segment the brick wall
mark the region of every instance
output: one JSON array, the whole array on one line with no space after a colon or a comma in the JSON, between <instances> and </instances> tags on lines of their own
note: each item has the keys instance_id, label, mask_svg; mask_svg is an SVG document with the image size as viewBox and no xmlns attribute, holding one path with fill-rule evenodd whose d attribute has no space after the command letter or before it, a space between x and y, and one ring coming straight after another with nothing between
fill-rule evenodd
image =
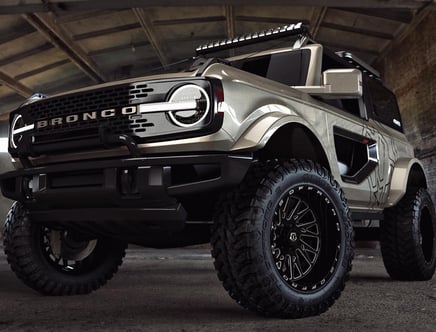
<instances>
[{"instance_id":1,"label":"brick wall","mask_svg":"<svg viewBox=\"0 0 436 332\"><path fill-rule=\"evenodd\" d=\"M414 147L416 155L421 159L424 165L430 190L436 204L436 11L432 11L402 43L391 50L377 65L378 69L383 73L385 84L394 91L397 96L401 113L406 136Z\"/></svg>"}]
</instances>

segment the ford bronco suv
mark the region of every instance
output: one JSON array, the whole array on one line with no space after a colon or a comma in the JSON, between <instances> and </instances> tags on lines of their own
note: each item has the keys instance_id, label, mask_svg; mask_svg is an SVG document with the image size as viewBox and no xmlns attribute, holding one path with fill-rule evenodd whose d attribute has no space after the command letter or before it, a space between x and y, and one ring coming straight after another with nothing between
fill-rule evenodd
<instances>
[{"instance_id":1,"label":"ford bronco suv","mask_svg":"<svg viewBox=\"0 0 436 332\"><path fill-rule=\"evenodd\" d=\"M244 307L267 316L294 318L316 315L326 311L340 295L351 270L353 255L353 229L358 235L362 225L377 225L385 267L392 278L404 280L426 280L432 278L436 263L436 218L423 167L405 138L395 95L384 87L376 70L347 52L334 53L310 39L306 28L298 23L233 39L199 46L195 60L186 71L114 82L48 97L36 95L10 114L9 150L17 170L0 175L2 195L16 201L7 216L4 231L4 247L10 267L24 283L43 294L64 295L89 293L106 283L117 270L122 261L127 243L159 248L211 242L215 268L224 287L232 298ZM235 55L238 48L270 43L282 37L293 39L284 47ZM227 57L210 57L213 52L226 52Z\"/></svg>"}]
</instances>

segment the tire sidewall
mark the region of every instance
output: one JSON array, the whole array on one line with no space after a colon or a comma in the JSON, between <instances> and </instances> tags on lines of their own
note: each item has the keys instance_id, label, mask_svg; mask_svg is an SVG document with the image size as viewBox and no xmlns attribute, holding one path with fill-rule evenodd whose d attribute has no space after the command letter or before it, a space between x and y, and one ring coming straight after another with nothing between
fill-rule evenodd
<instances>
[{"instance_id":1,"label":"tire sidewall","mask_svg":"<svg viewBox=\"0 0 436 332\"><path fill-rule=\"evenodd\" d=\"M423 190L418 191L416 197L417 209L414 214L412 223L413 231L413 239L415 243L415 249L417 257L417 261L421 263L421 268L425 274L433 275L435 270L436 264L436 214L434 206L432 201L427 191L422 189ZM427 209L430 215L433 232L433 241L432 256L430 261L426 260L420 241L421 231L421 221L423 214L424 209Z\"/></svg>"},{"instance_id":2,"label":"tire sidewall","mask_svg":"<svg viewBox=\"0 0 436 332\"><path fill-rule=\"evenodd\" d=\"M296 173L288 173L283 175L283 180L275 183L269 195L267 195L263 203L265 213L259 221L262 232L262 252L264 257L265 269L271 272L273 279L280 288L284 297L289 301L295 303L302 302L306 305L316 304L328 300L336 292L343 287L344 279L348 272L350 267L352 256L352 251L351 240L352 234L351 225L348 208L344 204L340 190L335 190L331 183L324 177L314 171L300 171ZM340 240L341 248L338 257L338 262L334 272L322 287L311 293L307 292L304 293L291 288L282 278L276 268L271 251L271 246L270 239L272 220L279 201L283 198L290 189L300 185L309 185L320 191L328 198L335 208L340 227Z\"/></svg>"}]
</instances>

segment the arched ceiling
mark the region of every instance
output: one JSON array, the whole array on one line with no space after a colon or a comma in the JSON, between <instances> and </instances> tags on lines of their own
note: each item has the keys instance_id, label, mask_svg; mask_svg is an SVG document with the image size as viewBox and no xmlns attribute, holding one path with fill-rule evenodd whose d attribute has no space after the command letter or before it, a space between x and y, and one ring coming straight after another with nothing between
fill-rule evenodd
<instances>
[{"instance_id":1,"label":"arched ceiling","mask_svg":"<svg viewBox=\"0 0 436 332\"><path fill-rule=\"evenodd\" d=\"M301 21L308 27L314 39L335 50L348 50L372 64L384 56L389 49L403 40L429 12L436 9L435 1L419 0L367 0L345 1L329 0L263 1L171 0L151 1L117 0L95 1L73 0L2 0L0 4L0 118L35 92L53 94L67 90L113 80L143 75L177 61L192 56L196 47L200 44Z\"/></svg>"}]
</instances>

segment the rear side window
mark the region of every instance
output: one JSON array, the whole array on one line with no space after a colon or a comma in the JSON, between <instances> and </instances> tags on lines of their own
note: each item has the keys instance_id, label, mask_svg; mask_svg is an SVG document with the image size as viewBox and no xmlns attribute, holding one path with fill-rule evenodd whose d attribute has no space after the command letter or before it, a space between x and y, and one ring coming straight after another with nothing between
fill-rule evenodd
<instances>
[{"instance_id":1,"label":"rear side window","mask_svg":"<svg viewBox=\"0 0 436 332\"><path fill-rule=\"evenodd\" d=\"M298 50L294 51L273 54L245 59L232 62L232 65L240 69L290 86L298 86L305 85L310 59L310 50Z\"/></svg>"},{"instance_id":2,"label":"rear side window","mask_svg":"<svg viewBox=\"0 0 436 332\"><path fill-rule=\"evenodd\" d=\"M366 78L366 82L368 90L370 97L369 103L371 107L372 111L372 118L392 128L402 132L403 130L400 113L395 95L378 81L372 78ZM365 103L368 105L368 102Z\"/></svg>"}]
</instances>

